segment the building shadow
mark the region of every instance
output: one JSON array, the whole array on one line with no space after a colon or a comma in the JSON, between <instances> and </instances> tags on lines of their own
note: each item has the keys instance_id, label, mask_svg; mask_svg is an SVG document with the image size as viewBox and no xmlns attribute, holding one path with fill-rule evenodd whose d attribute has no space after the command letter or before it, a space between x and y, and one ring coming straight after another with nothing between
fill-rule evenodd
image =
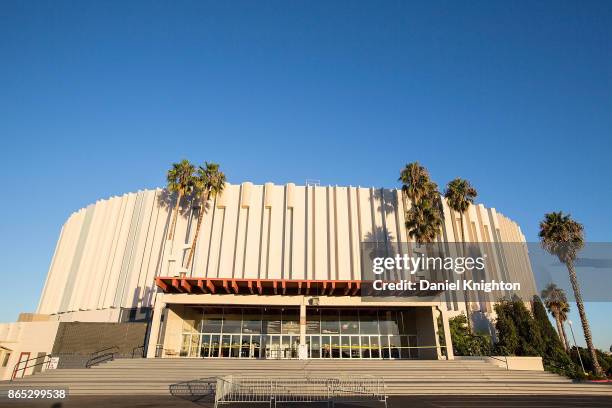
<instances>
[{"instance_id":1,"label":"building shadow","mask_svg":"<svg viewBox=\"0 0 612 408\"><path fill-rule=\"evenodd\" d=\"M207 378L201 378L169 385L169 391L172 396L204 406L209 406L209 404L214 403L217 379L214 377L209 377Z\"/></svg>"}]
</instances>

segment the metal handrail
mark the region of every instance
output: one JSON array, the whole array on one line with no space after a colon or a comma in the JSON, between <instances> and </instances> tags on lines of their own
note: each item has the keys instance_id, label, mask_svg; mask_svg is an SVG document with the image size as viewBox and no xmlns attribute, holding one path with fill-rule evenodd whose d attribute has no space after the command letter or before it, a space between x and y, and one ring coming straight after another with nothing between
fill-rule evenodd
<instances>
[{"instance_id":1,"label":"metal handrail","mask_svg":"<svg viewBox=\"0 0 612 408\"><path fill-rule=\"evenodd\" d=\"M115 345L116 346L111 346L94 352L90 355L90 359L86 362L85 367L90 368L105 361L114 360L115 354L119 351L119 347ZM117 351L106 352L110 350L115 350ZM104 352L108 353L100 354Z\"/></svg>"},{"instance_id":2,"label":"metal handrail","mask_svg":"<svg viewBox=\"0 0 612 408\"><path fill-rule=\"evenodd\" d=\"M135 358L135 354L136 350L141 349L142 349L141 356L142 357L144 357L145 351L145 345L141 345L141 346L134 347L132 350L132 358Z\"/></svg>"},{"instance_id":3,"label":"metal handrail","mask_svg":"<svg viewBox=\"0 0 612 408\"><path fill-rule=\"evenodd\" d=\"M116 349L119 350L119 347L116 345L108 347L94 352L89 356L93 357L98 354L112 349Z\"/></svg>"},{"instance_id":4,"label":"metal handrail","mask_svg":"<svg viewBox=\"0 0 612 408\"><path fill-rule=\"evenodd\" d=\"M25 370L28 368L39 366L39 365L50 364L51 360L51 354L46 354L48 355L33 357L23 361L18 361L15 365L13 370L12 375L10 380L12 381L16 378L17 372L22 371L23 371L22 378L25 373ZM39 358L43 358L42 362L31 365L26 364L30 361L35 360L41 359ZM20 368L17 367L24 362L24 367ZM49 360L45 361L46 358L49 358Z\"/></svg>"},{"instance_id":5,"label":"metal handrail","mask_svg":"<svg viewBox=\"0 0 612 408\"><path fill-rule=\"evenodd\" d=\"M504 360L501 359L497 357L491 356L485 356L493 359L494 359L505 363L507 371L509 368L507 356L504 356Z\"/></svg>"},{"instance_id":6,"label":"metal handrail","mask_svg":"<svg viewBox=\"0 0 612 408\"><path fill-rule=\"evenodd\" d=\"M90 368L103 362L109 361L113 361L115 353L107 353L92 358L87 361L85 365L86 368Z\"/></svg>"}]
</instances>

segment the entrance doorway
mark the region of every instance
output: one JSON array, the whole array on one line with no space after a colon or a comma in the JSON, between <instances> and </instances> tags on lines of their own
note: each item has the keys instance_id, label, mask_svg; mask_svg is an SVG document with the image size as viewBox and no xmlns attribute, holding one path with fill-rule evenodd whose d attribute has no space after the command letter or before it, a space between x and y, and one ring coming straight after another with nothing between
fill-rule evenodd
<instances>
[{"instance_id":1,"label":"entrance doorway","mask_svg":"<svg viewBox=\"0 0 612 408\"><path fill-rule=\"evenodd\" d=\"M183 327L180 357L203 358L276 359L297 359L300 341L299 307L279 307L187 306L183 314ZM318 307L306 309L305 339L308 358L319 359L414 359L419 358L416 330L415 308L334 308Z\"/></svg>"}]
</instances>

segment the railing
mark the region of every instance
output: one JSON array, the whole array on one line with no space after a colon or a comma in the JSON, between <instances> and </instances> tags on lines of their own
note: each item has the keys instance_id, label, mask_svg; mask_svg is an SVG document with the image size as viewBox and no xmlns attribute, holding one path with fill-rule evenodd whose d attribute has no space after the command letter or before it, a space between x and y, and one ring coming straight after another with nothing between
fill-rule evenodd
<instances>
[{"instance_id":1,"label":"railing","mask_svg":"<svg viewBox=\"0 0 612 408\"><path fill-rule=\"evenodd\" d=\"M11 377L11 381L17 378L17 374L20 370L22 373L20 378L24 376L26 369L38 366L42 366L46 365L47 369L51 361L51 354L46 354L48 355L33 357L29 359L17 362L14 367ZM41 359L42 357L43 361L35 364L29 365L28 364L29 361ZM24 364L24 366L20 367L21 364Z\"/></svg>"},{"instance_id":2,"label":"railing","mask_svg":"<svg viewBox=\"0 0 612 408\"><path fill-rule=\"evenodd\" d=\"M448 353L445 345L421 346L391 346L379 347L335 344L316 348L318 356L314 357L309 353L307 359L346 359L370 359L411 360L419 358L418 351L423 350L431 350L444 359L449 360ZM268 348L258 347L253 349L243 345L216 345L211 347L216 351L214 355L209 356L207 352L205 356L191 355L175 351L171 354L163 348L163 344L157 344L155 357L186 357L219 358L240 358L277 360L300 359L299 348L289 346L285 348L277 347ZM358 352L357 357L352 353ZM251 352L246 354L242 351ZM238 353L233 352L237 349ZM256 353L252 354L255 349Z\"/></svg>"},{"instance_id":3,"label":"railing","mask_svg":"<svg viewBox=\"0 0 612 408\"><path fill-rule=\"evenodd\" d=\"M505 355L503 360L500 358L493 356L486 356L486 357L503 362L505 363L507 371L509 368L507 356L506 357Z\"/></svg>"},{"instance_id":4,"label":"railing","mask_svg":"<svg viewBox=\"0 0 612 408\"><path fill-rule=\"evenodd\" d=\"M359 403L369 401L382 403L387 407L387 399L386 386L383 379L365 376L356 377L328 378L272 378L227 376L218 378L215 395L215 407L225 404L244 403L265 403L272 407L276 407L277 403L296 403L301 404L313 402L326 403L331 407L336 402L354 402Z\"/></svg>"},{"instance_id":5,"label":"railing","mask_svg":"<svg viewBox=\"0 0 612 408\"><path fill-rule=\"evenodd\" d=\"M85 367L90 368L94 366L103 362L115 360L114 359L119 350L119 346L111 346L106 348L99 350L91 354L90 359L86 362Z\"/></svg>"},{"instance_id":6,"label":"railing","mask_svg":"<svg viewBox=\"0 0 612 408\"><path fill-rule=\"evenodd\" d=\"M380 347L348 345L333 345L333 346L321 348L326 356L319 358L326 359L340 359L340 357L334 357L333 354L348 351L349 355L352 351L359 350L367 351L370 353L370 357L352 357L355 359L379 359L406 360L417 359L418 355L413 356L410 351L413 350L418 351L422 349L436 350L440 348L440 355L448 360L448 354L446 351L446 346L441 345L427 346L386 346L382 348ZM371 357L373 352L377 353L381 357ZM404 353L403 350L408 351L408 354ZM346 356L341 359L348 359ZM407 355L410 357L405 357Z\"/></svg>"},{"instance_id":7,"label":"railing","mask_svg":"<svg viewBox=\"0 0 612 408\"><path fill-rule=\"evenodd\" d=\"M139 354L138 358L144 358L145 356L145 345L141 345L141 346L134 347L132 350L132 358L136 358L137 356L136 352L138 351L136 350L142 350L137 354Z\"/></svg>"}]
</instances>

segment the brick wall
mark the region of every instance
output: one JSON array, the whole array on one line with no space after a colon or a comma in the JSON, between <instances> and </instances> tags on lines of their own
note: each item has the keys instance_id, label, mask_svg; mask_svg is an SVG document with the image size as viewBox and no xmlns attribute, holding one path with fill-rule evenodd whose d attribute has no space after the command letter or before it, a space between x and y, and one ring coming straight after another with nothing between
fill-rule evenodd
<instances>
[{"instance_id":1,"label":"brick wall","mask_svg":"<svg viewBox=\"0 0 612 408\"><path fill-rule=\"evenodd\" d=\"M106 348L116 346L112 351L116 353L114 358L131 358L134 354L137 358L142 356L147 327L147 323L109 323L87 322L62 322L59 326L52 351L52 355L60 357L58 368L71 368L84 366L93 353Z\"/></svg>"}]
</instances>

